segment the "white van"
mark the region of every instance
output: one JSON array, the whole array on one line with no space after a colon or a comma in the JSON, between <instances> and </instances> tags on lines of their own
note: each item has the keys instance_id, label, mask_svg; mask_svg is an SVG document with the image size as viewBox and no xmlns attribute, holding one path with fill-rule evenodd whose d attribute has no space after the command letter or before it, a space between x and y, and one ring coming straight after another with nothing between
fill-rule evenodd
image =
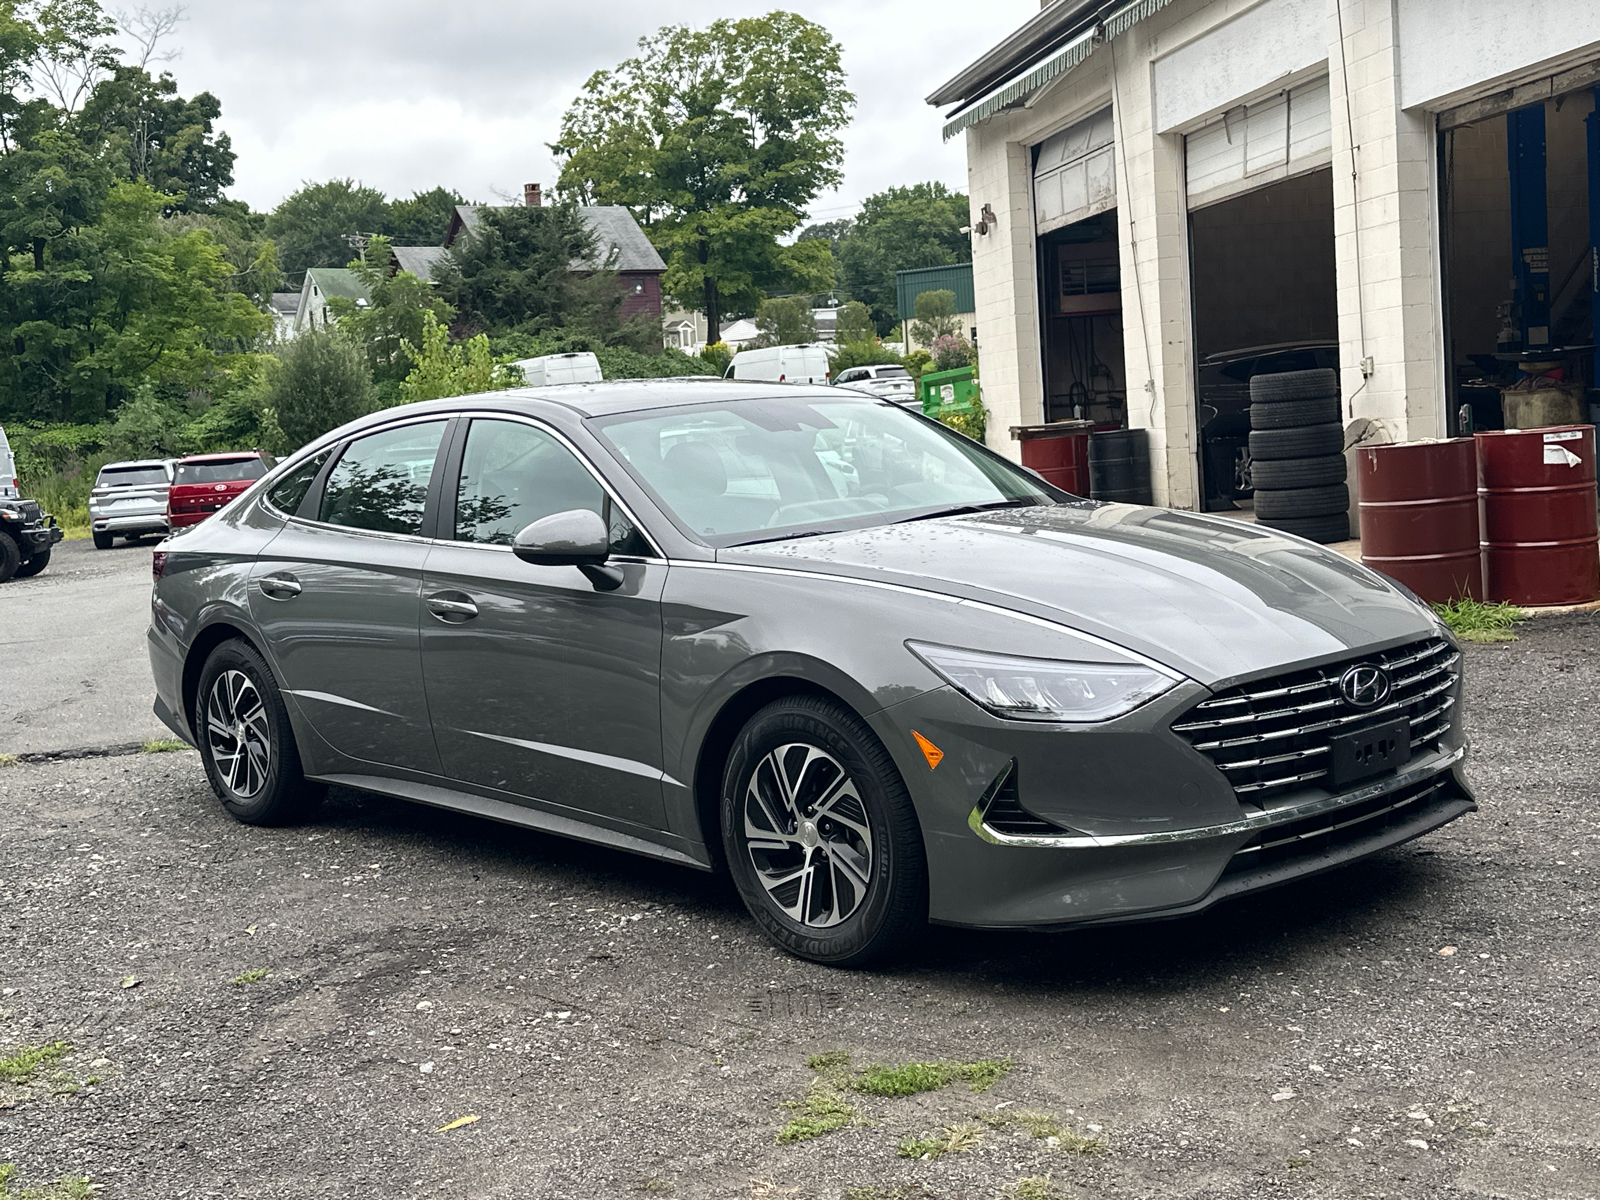
<instances>
[{"instance_id":1,"label":"white van","mask_svg":"<svg viewBox=\"0 0 1600 1200\"><path fill-rule=\"evenodd\" d=\"M830 371L827 347L819 342L743 350L734 355L725 374L726 379L817 384L828 384Z\"/></svg>"},{"instance_id":2,"label":"white van","mask_svg":"<svg viewBox=\"0 0 1600 1200\"><path fill-rule=\"evenodd\" d=\"M522 369L526 386L541 386L557 384L592 382L602 381L603 377L596 355L588 351L549 355L516 361L513 365Z\"/></svg>"},{"instance_id":3,"label":"white van","mask_svg":"<svg viewBox=\"0 0 1600 1200\"><path fill-rule=\"evenodd\" d=\"M4 429L0 426L0 499L13 499L21 497L14 456L7 439Z\"/></svg>"}]
</instances>

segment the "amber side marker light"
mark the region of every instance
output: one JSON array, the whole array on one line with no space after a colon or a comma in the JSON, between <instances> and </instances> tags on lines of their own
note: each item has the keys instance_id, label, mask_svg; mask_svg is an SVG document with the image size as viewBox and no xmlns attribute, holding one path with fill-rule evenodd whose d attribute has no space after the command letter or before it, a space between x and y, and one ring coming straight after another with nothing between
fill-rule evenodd
<instances>
[{"instance_id":1,"label":"amber side marker light","mask_svg":"<svg viewBox=\"0 0 1600 1200\"><path fill-rule=\"evenodd\" d=\"M919 732L912 730L912 735L921 750L931 769L936 769L944 757L944 752L936 746Z\"/></svg>"}]
</instances>

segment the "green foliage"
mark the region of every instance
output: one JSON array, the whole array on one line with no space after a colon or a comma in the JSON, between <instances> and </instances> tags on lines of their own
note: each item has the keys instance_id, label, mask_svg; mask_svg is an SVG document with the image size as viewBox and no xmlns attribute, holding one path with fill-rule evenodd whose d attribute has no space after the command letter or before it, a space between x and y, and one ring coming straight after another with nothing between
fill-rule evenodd
<instances>
[{"instance_id":1,"label":"green foliage","mask_svg":"<svg viewBox=\"0 0 1600 1200\"><path fill-rule=\"evenodd\" d=\"M551 148L565 160L558 187L563 195L589 203L626 205L635 213L669 262L662 286L681 305L706 312L709 342L718 341L723 313L754 310L767 290L824 291L834 282L829 242L814 237L785 246L778 240L796 229L814 196L840 182L843 146L839 136L855 99L845 86L839 45L821 26L781 10L762 17L714 21L702 31L671 25L639 43L639 54L608 71L595 72L563 118L559 142Z\"/></svg>"},{"instance_id":2,"label":"green foliage","mask_svg":"<svg viewBox=\"0 0 1600 1200\"><path fill-rule=\"evenodd\" d=\"M837 254L842 241L854 224L851 219L847 218L829 222L815 223L804 228L796 237L796 241L821 240L828 244L831 253Z\"/></svg>"},{"instance_id":3,"label":"green foliage","mask_svg":"<svg viewBox=\"0 0 1600 1200\"><path fill-rule=\"evenodd\" d=\"M976 357L973 346L957 334L942 334L934 339L929 347L932 358L932 369L936 371L954 370L974 365Z\"/></svg>"},{"instance_id":4,"label":"green foliage","mask_svg":"<svg viewBox=\"0 0 1600 1200\"><path fill-rule=\"evenodd\" d=\"M360 349L337 332L314 330L302 333L280 349L278 367L268 375L263 397L268 434L264 439L269 449L287 452L304 445L322 434L368 412L372 405L372 378Z\"/></svg>"},{"instance_id":5,"label":"green foliage","mask_svg":"<svg viewBox=\"0 0 1600 1200\"><path fill-rule=\"evenodd\" d=\"M466 203L463 197L452 189L436 187L426 192L417 192L409 199L389 201L387 217L383 229L396 245L437 246L443 244L455 207Z\"/></svg>"},{"instance_id":6,"label":"green foliage","mask_svg":"<svg viewBox=\"0 0 1600 1200\"><path fill-rule=\"evenodd\" d=\"M1512 631L1516 622L1528 616L1523 610L1509 603L1497 602L1485 603L1463 597L1445 604L1433 604L1432 608L1451 630L1463 641L1482 643L1509 642L1517 637Z\"/></svg>"},{"instance_id":7,"label":"green foliage","mask_svg":"<svg viewBox=\"0 0 1600 1200\"><path fill-rule=\"evenodd\" d=\"M794 1112L795 1116L781 1128L776 1137L777 1144L790 1144L814 1139L859 1120L857 1110L830 1088L818 1083L803 1100L786 1102L781 1106Z\"/></svg>"},{"instance_id":8,"label":"green foliage","mask_svg":"<svg viewBox=\"0 0 1600 1200\"><path fill-rule=\"evenodd\" d=\"M74 1048L64 1041L56 1041L47 1044L24 1047L12 1055L0 1059L0 1081L22 1086L31 1082L39 1068L50 1065L72 1052Z\"/></svg>"},{"instance_id":9,"label":"green foliage","mask_svg":"<svg viewBox=\"0 0 1600 1200\"><path fill-rule=\"evenodd\" d=\"M919 382L923 374L933 369L933 363L932 356L926 350L918 348L912 350L904 356L902 361L915 380Z\"/></svg>"},{"instance_id":10,"label":"green foliage","mask_svg":"<svg viewBox=\"0 0 1600 1200\"><path fill-rule=\"evenodd\" d=\"M796 344L817 341L816 325L808 296L763 299L757 310L756 323L760 332L755 344L764 347Z\"/></svg>"},{"instance_id":11,"label":"green foliage","mask_svg":"<svg viewBox=\"0 0 1600 1200\"><path fill-rule=\"evenodd\" d=\"M897 1146L897 1153L900 1157L912 1159L934 1159L948 1153L958 1153L974 1148L981 1143L983 1134L982 1127L973 1122L965 1122L948 1126L939 1134L918 1138L908 1137L901 1140Z\"/></svg>"},{"instance_id":12,"label":"green foliage","mask_svg":"<svg viewBox=\"0 0 1600 1200\"><path fill-rule=\"evenodd\" d=\"M914 341L930 347L938 338L958 335L961 327L956 315L955 292L945 289L937 289L919 293L914 302L915 319L910 326L910 336Z\"/></svg>"},{"instance_id":13,"label":"green foliage","mask_svg":"<svg viewBox=\"0 0 1600 1200\"><path fill-rule=\"evenodd\" d=\"M404 347L422 343L425 317L431 314L437 324L448 325L456 310L438 295L433 286L407 271L392 272L393 260L389 239L379 236L372 239L363 258L350 261L349 267L366 287L370 301L362 306L349 297L329 297L328 308L336 320L338 332L363 350L374 381L400 383L417 365Z\"/></svg>"},{"instance_id":14,"label":"green foliage","mask_svg":"<svg viewBox=\"0 0 1600 1200\"><path fill-rule=\"evenodd\" d=\"M176 82L169 73L153 78L146 70L132 65L117 67L110 78L98 83L78 119L79 136L88 144L103 144L105 155L118 163L119 175L131 182L146 182L159 192L172 196L171 209L188 212L212 211L221 198L222 189L232 184L235 157L228 134L213 135L213 124L221 115L221 102L208 91L186 100L178 96Z\"/></svg>"},{"instance_id":15,"label":"green foliage","mask_svg":"<svg viewBox=\"0 0 1600 1200\"><path fill-rule=\"evenodd\" d=\"M606 325L616 330L622 297L614 272L602 268L585 277L570 270L572 262L594 262L598 254L595 238L574 204L567 203L538 207L485 208L478 210L477 227L454 247L450 261L440 273L440 290L456 305L463 328L494 333L516 329L533 335L571 325L585 333L596 333Z\"/></svg>"},{"instance_id":16,"label":"green foliage","mask_svg":"<svg viewBox=\"0 0 1600 1200\"><path fill-rule=\"evenodd\" d=\"M986 435L987 421L989 414L987 409L980 407L973 411L959 412L938 412L934 414L935 418L948 427L980 443L984 442Z\"/></svg>"},{"instance_id":17,"label":"green foliage","mask_svg":"<svg viewBox=\"0 0 1600 1200\"><path fill-rule=\"evenodd\" d=\"M265 233L275 241L283 270L297 283L309 267L338 267L349 260L353 250L345 235L382 232L388 217L388 207L383 193L348 178L307 184L283 200L267 219Z\"/></svg>"},{"instance_id":18,"label":"green foliage","mask_svg":"<svg viewBox=\"0 0 1600 1200\"><path fill-rule=\"evenodd\" d=\"M516 373L494 359L487 335L479 334L462 343L451 345L445 328L431 312L423 314L421 343L405 342L403 349L415 365L401 385L401 396L409 402L480 393L515 386L518 381Z\"/></svg>"},{"instance_id":19,"label":"green foliage","mask_svg":"<svg viewBox=\"0 0 1600 1200\"><path fill-rule=\"evenodd\" d=\"M835 337L841 343L877 340L877 331L868 307L860 301L850 301L840 307L836 316Z\"/></svg>"},{"instance_id":20,"label":"green foliage","mask_svg":"<svg viewBox=\"0 0 1600 1200\"><path fill-rule=\"evenodd\" d=\"M708 368L705 373L724 376L731 362L733 351L725 342L719 340L708 344L701 349L699 356Z\"/></svg>"},{"instance_id":21,"label":"green foliage","mask_svg":"<svg viewBox=\"0 0 1600 1200\"><path fill-rule=\"evenodd\" d=\"M232 985L236 987L242 987L263 980L270 974L266 968L253 968L242 972L231 981Z\"/></svg>"},{"instance_id":22,"label":"green foliage","mask_svg":"<svg viewBox=\"0 0 1600 1200\"><path fill-rule=\"evenodd\" d=\"M94 1189L86 1177L62 1176L54 1185L46 1187L24 1187L19 1190L13 1187L16 1167L14 1163L0 1163L0 1200L86 1200L95 1195Z\"/></svg>"},{"instance_id":23,"label":"green foliage","mask_svg":"<svg viewBox=\"0 0 1600 1200\"><path fill-rule=\"evenodd\" d=\"M970 223L967 196L949 191L942 183L932 182L889 189L866 198L851 230L841 239L837 252L841 282L847 293L868 305L879 330L886 333L898 322L895 275L901 270L971 261L971 243L960 229Z\"/></svg>"},{"instance_id":24,"label":"green foliage","mask_svg":"<svg viewBox=\"0 0 1600 1200\"><path fill-rule=\"evenodd\" d=\"M1011 1070L1013 1065L1010 1060L979 1060L971 1063L943 1062L914 1062L891 1066L884 1064L871 1065L852 1078L849 1085L852 1089L865 1094L887 1097L907 1096L940 1089L959 1079L968 1082L971 1090L977 1092L985 1091Z\"/></svg>"}]
</instances>

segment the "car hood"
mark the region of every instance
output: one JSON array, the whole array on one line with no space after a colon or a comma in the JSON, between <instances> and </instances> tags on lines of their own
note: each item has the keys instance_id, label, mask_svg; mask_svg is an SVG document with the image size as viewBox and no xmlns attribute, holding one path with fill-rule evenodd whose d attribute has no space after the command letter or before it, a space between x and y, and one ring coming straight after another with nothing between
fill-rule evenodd
<instances>
[{"instance_id":1,"label":"car hood","mask_svg":"<svg viewBox=\"0 0 1600 1200\"><path fill-rule=\"evenodd\" d=\"M1332 551L1258 525L1159 508L1084 502L937 518L719 551L719 561L812 571L894 584L999 605L1097 636L1164 663L1211 687L1295 663L1345 656L1352 652L1434 634L1440 627L1430 613L1389 581Z\"/></svg>"}]
</instances>

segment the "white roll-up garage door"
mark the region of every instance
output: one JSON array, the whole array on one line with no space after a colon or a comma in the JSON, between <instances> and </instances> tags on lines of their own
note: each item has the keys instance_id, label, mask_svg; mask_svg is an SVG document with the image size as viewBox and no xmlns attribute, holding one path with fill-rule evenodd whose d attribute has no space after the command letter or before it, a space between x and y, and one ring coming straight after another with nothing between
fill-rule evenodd
<instances>
[{"instance_id":1,"label":"white roll-up garage door","mask_svg":"<svg viewBox=\"0 0 1600 1200\"><path fill-rule=\"evenodd\" d=\"M1039 147L1034 169L1036 229L1042 234L1105 212L1116 206L1112 111L1109 107L1045 140Z\"/></svg>"},{"instance_id":2,"label":"white roll-up garage door","mask_svg":"<svg viewBox=\"0 0 1600 1200\"><path fill-rule=\"evenodd\" d=\"M1331 128L1328 80L1323 77L1252 104L1236 107L1186 135L1185 143L1188 201L1190 209L1203 207L1278 181L1331 164Z\"/></svg>"}]
</instances>

